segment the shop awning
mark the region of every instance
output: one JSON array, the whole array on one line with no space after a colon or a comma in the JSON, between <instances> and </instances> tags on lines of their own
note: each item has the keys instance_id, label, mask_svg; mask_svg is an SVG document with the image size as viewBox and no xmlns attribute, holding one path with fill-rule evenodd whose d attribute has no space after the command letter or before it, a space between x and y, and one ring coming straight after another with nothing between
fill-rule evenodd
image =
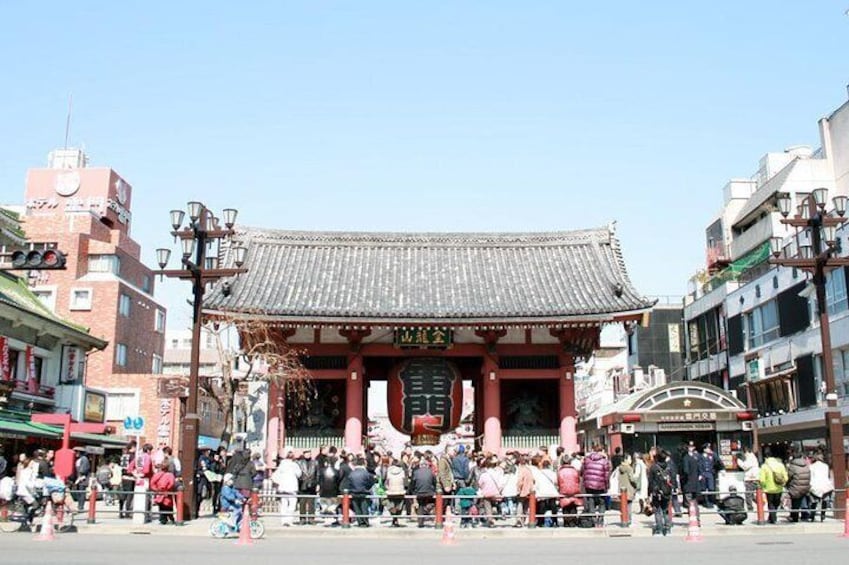
<instances>
[{"instance_id":1,"label":"shop awning","mask_svg":"<svg viewBox=\"0 0 849 565\"><path fill-rule=\"evenodd\" d=\"M122 436L93 434L78 432L71 432L71 440L74 442L90 445L101 446L108 448L122 448L126 446L130 440Z\"/></svg>"},{"instance_id":2,"label":"shop awning","mask_svg":"<svg viewBox=\"0 0 849 565\"><path fill-rule=\"evenodd\" d=\"M42 438L57 439L61 438L61 432L52 427L36 423L25 422L0 418L0 437L25 439L29 437L37 437Z\"/></svg>"}]
</instances>

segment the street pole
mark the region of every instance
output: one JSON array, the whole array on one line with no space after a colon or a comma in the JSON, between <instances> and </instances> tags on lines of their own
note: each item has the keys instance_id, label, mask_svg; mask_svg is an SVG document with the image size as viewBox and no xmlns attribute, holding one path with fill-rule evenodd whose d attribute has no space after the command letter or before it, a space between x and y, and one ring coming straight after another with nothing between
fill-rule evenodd
<instances>
[{"instance_id":1,"label":"street pole","mask_svg":"<svg viewBox=\"0 0 849 565\"><path fill-rule=\"evenodd\" d=\"M207 260L207 246L214 241L230 237L235 233L233 227L237 212L233 209L225 209L225 229L219 228L218 221L205 206L198 202L189 202L190 224L184 229L180 229L185 215L181 210L171 210L172 235L181 241L183 254L182 269L165 270L170 254L170 249L157 249L157 257L160 268L155 274L191 281L193 294L192 339L188 393L180 429L180 457L184 488L184 503L189 508L185 515L189 519L195 519L196 497L195 470L200 420L198 412L200 349L203 320L203 300L206 285L224 277L233 277L248 271L242 267L247 253L244 247L231 247L234 268L217 268L215 259Z\"/></svg>"},{"instance_id":2,"label":"street pole","mask_svg":"<svg viewBox=\"0 0 849 565\"><path fill-rule=\"evenodd\" d=\"M831 256L836 243L835 229L846 221L843 217L845 213L847 198L842 195L834 198L835 208L839 217L828 216L825 211L825 189L817 189L801 204L807 208L805 218L798 214L793 218L787 218L789 211L789 194L780 194L778 200L779 208L783 216L782 224L810 230L812 257L781 259L782 238L773 238L772 245L773 258L769 261L774 264L799 268L811 273L816 294L822 353L822 373L826 391L825 425L835 488L841 491L846 485L846 467L842 415L837 403L838 397L834 373L826 288L826 273L836 268L849 265L849 260ZM835 517L842 519L846 501L845 497L836 496L835 501ZM830 234L823 245L823 233L826 229Z\"/></svg>"}]
</instances>

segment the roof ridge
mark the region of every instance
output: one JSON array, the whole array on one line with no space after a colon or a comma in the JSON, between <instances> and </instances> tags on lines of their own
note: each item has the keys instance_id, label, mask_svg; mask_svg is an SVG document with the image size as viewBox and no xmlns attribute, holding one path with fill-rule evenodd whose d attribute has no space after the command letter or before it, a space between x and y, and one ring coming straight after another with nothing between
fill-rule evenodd
<instances>
[{"instance_id":1,"label":"roof ridge","mask_svg":"<svg viewBox=\"0 0 849 565\"><path fill-rule=\"evenodd\" d=\"M263 242L287 244L313 244L320 243L343 246L356 245L372 246L379 245L480 246L570 245L592 243L609 243L612 235L609 225L597 228L565 231L521 232L388 232L283 230L247 227L242 227L237 231L236 239L244 238Z\"/></svg>"}]
</instances>

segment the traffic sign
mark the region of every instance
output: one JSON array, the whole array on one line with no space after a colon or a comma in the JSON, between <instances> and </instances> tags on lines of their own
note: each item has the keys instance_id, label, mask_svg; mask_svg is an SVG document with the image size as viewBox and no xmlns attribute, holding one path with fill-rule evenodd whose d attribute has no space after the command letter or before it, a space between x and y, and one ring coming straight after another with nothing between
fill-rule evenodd
<instances>
[{"instance_id":1,"label":"traffic sign","mask_svg":"<svg viewBox=\"0 0 849 565\"><path fill-rule=\"evenodd\" d=\"M123 422L123 426L125 435L143 435L144 431L145 421L143 417L139 416L127 416Z\"/></svg>"}]
</instances>

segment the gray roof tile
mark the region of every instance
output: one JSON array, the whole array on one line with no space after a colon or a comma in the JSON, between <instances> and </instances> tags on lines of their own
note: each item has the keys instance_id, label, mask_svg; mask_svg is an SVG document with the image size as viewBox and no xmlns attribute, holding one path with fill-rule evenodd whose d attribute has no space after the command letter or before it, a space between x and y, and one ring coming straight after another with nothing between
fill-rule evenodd
<instances>
[{"instance_id":1,"label":"gray roof tile","mask_svg":"<svg viewBox=\"0 0 849 565\"><path fill-rule=\"evenodd\" d=\"M401 322L461 323L533 321L545 322L608 317L612 314L650 309L653 303L635 290L628 279L617 240L610 227L588 230L540 233L383 233L305 232L244 228L234 237L248 248L247 273L230 280L231 292L225 297L220 282L207 294L206 310L258 314L293 322L350 323Z\"/></svg>"}]
</instances>

